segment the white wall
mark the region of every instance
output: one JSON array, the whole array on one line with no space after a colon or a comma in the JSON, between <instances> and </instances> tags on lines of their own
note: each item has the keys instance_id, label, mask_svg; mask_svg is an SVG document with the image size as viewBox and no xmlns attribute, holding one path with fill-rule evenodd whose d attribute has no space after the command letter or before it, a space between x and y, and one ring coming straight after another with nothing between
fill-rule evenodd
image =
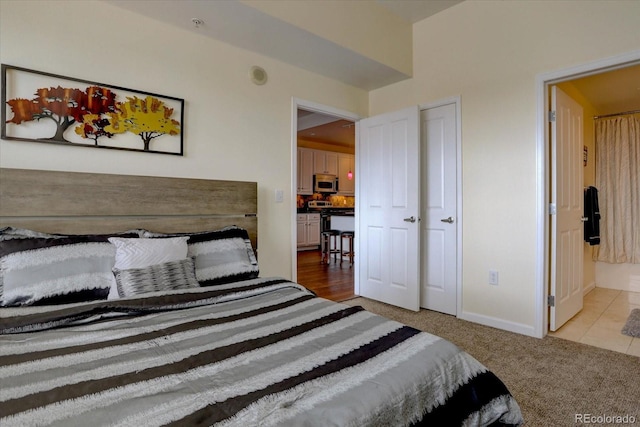
<instances>
[{"instance_id":1,"label":"white wall","mask_svg":"<svg viewBox=\"0 0 640 427\"><path fill-rule=\"evenodd\" d=\"M412 66L412 25L391 12L386 8L376 2L347 0L333 1L301 0L290 1L274 0L242 0L244 3L328 40L403 73L411 76Z\"/></svg>"},{"instance_id":2,"label":"white wall","mask_svg":"<svg viewBox=\"0 0 640 427\"><path fill-rule=\"evenodd\" d=\"M291 163L291 116L292 96L365 115L367 110L368 96L366 92L274 60L215 41L181 29L170 27L99 1L1 1L0 6L0 62L7 64L185 99L184 139L185 157L166 155L59 146L28 142L0 141L0 167L257 181L259 190L259 255L262 275L291 277L291 211ZM269 82L263 86L255 86L247 76L251 65L261 65L269 73ZM274 189L285 190L285 203L274 204Z\"/></svg>"},{"instance_id":3,"label":"white wall","mask_svg":"<svg viewBox=\"0 0 640 427\"><path fill-rule=\"evenodd\" d=\"M414 25L414 78L370 92L370 114L377 114L457 95L461 96L463 187L463 317L533 335L536 327L537 268L536 167L536 147L537 94L536 76L636 50L640 45L640 2L616 1L478 1L468 0ZM497 269L500 274L500 286L488 286L488 269Z\"/></svg>"}]
</instances>

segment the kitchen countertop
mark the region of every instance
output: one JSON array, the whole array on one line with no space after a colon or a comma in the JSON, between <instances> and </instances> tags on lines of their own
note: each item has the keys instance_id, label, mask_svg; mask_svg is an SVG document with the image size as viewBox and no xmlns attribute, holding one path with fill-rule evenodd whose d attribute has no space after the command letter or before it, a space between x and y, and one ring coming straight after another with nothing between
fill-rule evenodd
<instances>
[{"instance_id":1,"label":"kitchen countertop","mask_svg":"<svg viewBox=\"0 0 640 427\"><path fill-rule=\"evenodd\" d=\"M354 216L354 207L333 207L329 208L297 208L297 213L301 214L306 213L324 213L329 212L333 216Z\"/></svg>"},{"instance_id":2,"label":"kitchen countertop","mask_svg":"<svg viewBox=\"0 0 640 427\"><path fill-rule=\"evenodd\" d=\"M355 215L354 211L352 210L346 210L348 211L340 212L333 212L332 211L331 216L349 216L354 217Z\"/></svg>"}]
</instances>

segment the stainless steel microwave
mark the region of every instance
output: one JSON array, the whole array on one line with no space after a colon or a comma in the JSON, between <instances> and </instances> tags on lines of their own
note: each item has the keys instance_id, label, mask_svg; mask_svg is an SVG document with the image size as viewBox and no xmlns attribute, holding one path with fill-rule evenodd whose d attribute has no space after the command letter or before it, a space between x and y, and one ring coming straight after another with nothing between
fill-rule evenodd
<instances>
[{"instance_id":1,"label":"stainless steel microwave","mask_svg":"<svg viewBox=\"0 0 640 427\"><path fill-rule=\"evenodd\" d=\"M336 193L338 190L338 179L336 175L326 174L314 174L314 192L319 193Z\"/></svg>"}]
</instances>

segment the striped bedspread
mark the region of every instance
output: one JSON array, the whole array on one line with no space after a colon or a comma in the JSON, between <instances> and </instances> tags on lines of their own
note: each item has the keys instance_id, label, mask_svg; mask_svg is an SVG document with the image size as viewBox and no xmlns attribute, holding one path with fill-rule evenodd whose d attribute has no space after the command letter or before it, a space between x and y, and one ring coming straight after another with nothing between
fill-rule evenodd
<instances>
[{"instance_id":1,"label":"striped bedspread","mask_svg":"<svg viewBox=\"0 0 640 427\"><path fill-rule=\"evenodd\" d=\"M260 278L221 286L163 293L112 301L0 310L0 423L1 427L41 425L68 426L154 426L158 425L289 426L521 425L520 409L501 381L481 364L448 341L354 307L319 299L300 285L278 278Z\"/></svg>"}]
</instances>

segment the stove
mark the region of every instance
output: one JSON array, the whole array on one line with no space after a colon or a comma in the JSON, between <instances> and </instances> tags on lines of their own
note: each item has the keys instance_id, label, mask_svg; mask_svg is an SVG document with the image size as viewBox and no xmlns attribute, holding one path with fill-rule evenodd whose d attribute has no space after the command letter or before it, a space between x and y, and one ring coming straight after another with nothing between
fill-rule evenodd
<instances>
[{"instance_id":1,"label":"stove","mask_svg":"<svg viewBox=\"0 0 640 427\"><path fill-rule=\"evenodd\" d=\"M307 203L308 208L321 209L330 208L333 206L332 202L328 201L318 200L312 200Z\"/></svg>"}]
</instances>

